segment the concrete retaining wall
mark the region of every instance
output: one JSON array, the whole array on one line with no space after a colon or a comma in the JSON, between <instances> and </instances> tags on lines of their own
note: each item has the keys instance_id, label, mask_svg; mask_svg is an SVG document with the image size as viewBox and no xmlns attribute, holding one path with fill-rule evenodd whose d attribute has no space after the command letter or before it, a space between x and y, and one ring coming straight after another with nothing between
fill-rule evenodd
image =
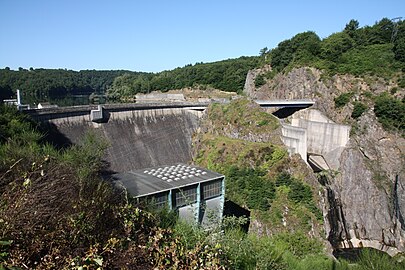
<instances>
[{"instance_id":1,"label":"concrete retaining wall","mask_svg":"<svg viewBox=\"0 0 405 270\"><path fill-rule=\"evenodd\" d=\"M299 127L306 129L307 133L307 146L308 152L319 154L325 154L337 148L345 146L349 139L350 128L349 126L332 123L326 123L313 121L309 121L304 119L296 119L295 124Z\"/></svg>"},{"instance_id":2,"label":"concrete retaining wall","mask_svg":"<svg viewBox=\"0 0 405 270\"><path fill-rule=\"evenodd\" d=\"M301 158L305 161L307 160L307 137L306 130L302 128L284 124L282 127L282 138L281 138L283 142L288 148L290 152L290 154L294 154L296 153L300 154Z\"/></svg>"}]
</instances>

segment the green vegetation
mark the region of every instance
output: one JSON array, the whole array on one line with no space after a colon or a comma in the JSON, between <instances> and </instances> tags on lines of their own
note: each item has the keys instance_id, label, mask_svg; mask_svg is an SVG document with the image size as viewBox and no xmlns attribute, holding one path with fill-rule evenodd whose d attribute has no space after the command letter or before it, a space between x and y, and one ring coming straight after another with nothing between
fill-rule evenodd
<instances>
[{"instance_id":1,"label":"green vegetation","mask_svg":"<svg viewBox=\"0 0 405 270\"><path fill-rule=\"evenodd\" d=\"M146 93L157 90L166 91L173 89L179 89L187 87L193 87L197 85L205 85L217 89L230 92L242 92L248 70L258 67L259 57L241 57L236 59L232 59L210 63L198 63L194 65L189 65L169 71L165 71L154 74L126 74L116 78L108 92L109 97L119 98L133 96L139 93Z\"/></svg>"},{"instance_id":2,"label":"green vegetation","mask_svg":"<svg viewBox=\"0 0 405 270\"><path fill-rule=\"evenodd\" d=\"M352 20L348 23L342 32L335 33L322 40L313 32L306 32L298 34L290 39L280 42L277 47L268 52L272 67L280 72L286 69L303 66L310 66L325 70L328 74L347 73L359 76L379 74L379 76L391 78L395 73L400 72L405 63L404 55L405 41L405 25L404 21L397 22L398 30L394 40L392 40L395 24L390 20L385 18L371 26L366 26L360 29L358 21Z\"/></svg>"},{"instance_id":3,"label":"green vegetation","mask_svg":"<svg viewBox=\"0 0 405 270\"><path fill-rule=\"evenodd\" d=\"M260 74L257 77L256 75L255 82L255 87L258 88L262 86L266 83L265 76L266 75Z\"/></svg>"},{"instance_id":4,"label":"green vegetation","mask_svg":"<svg viewBox=\"0 0 405 270\"><path fill-rule=\"evenodd\" d=\"M93 93L100 94L108 93L109 100L118 100L125 97L131 97L138 93L146 93L157 90L166 91L173 89L179 89L187 87L193 87L197 85L203 85L230 92L242 92L245 80L248 70L258 67L259 57L241 57L237 59L232 59L211 63L198 63L194 65L189 65L169 71L164 71L157 73L133 72L121 70L113 71L99 71L91 70L75 71L59 69L30 69L28 70L21 68L17 71L10 70L10 68L0 69L0 100L10 98L15 95L16 89L20 89L23 93L25 102L37 103L43 101L55 100L74 95L89 95Z\"/></svg>"},{"instance_id":5,"label":"green vegetation","mask_svg":"<svg viewBox=\"0 0 405 270\"><path fill-rule=\"evenodd\" d=\"M405 104L404 100L399 100L391 96L387 93L383 93L375 98L375 104L374 111L379 121L383 124L384 128L389 129L395 129L401 132L405 132Z\"/></svg>"},{"instance_id":6,"label":"green vegetation","mask_svg":"<svg viewBox=\"0 0 405 270\"><path fill-rule=\"evenodd\" d=\"M202 166L226 174L226 197L238 204L251 210L257 221L270 225L272 232L280 232L300 230L306 232L310 230L312 222L318 224L322 222L322 215L316 204L312 189L308 184L304 183L302 178L295 177L286 171L291 164L286 150L283 146L266 142L255 142L255 136L259 137L264 135L271 137L272 132L279 139L278 131L279 124L275 122L273 116L264 112L246 99L239 99L227 104L214 104L209 109L207 122L210 132L199 135L195 162ZM283 224L283 218L291 225L287 228ZM264 120L270 121L267 125L260 124ZM249 140L243 139L246 135Z\"/></svg>"},{"instance_id":7,"label":"green vegetation","mask_svg":"<svg viewBox=\"0 0 405 270\"><path fill-rule=\"evenodd\" d=\"M351 115L351 117L355 119L359 117L366 111L367 111L368 107L364 103L355 101L353 104L354 106L353 111Z\"/></svg>"},{"instance_id":8,"label":"green vegetation","mask_svg":"<svg viewBox=\"0 0 405 270\"><path fill-rule=\"evenodd\" d=\"M249 100L242 98L239 99L233 101L229 105L215 104L209 108L208 115L212 126L219 130L223 130L227 128L227 126L231 125L236 128L241 136L248 135L250 132L272 134L280 125L278 121L274 116L263 111L257 104L249 102Z\"/></svg>"},{"instance_id":9,"label":"green vegetation","mask_svg":"<svg viewBox=\"0 0 405 270\"><path fill-rule=\"evenodd\" d=\"M131 72L122 70L110 71L102 71L88 70L76 71L60 69L30 69L28 70L21 68L17 71L6 68L0 70L0 100L10 98L15 95L16 89L20 89L23 96L23 101L26 102L36 103L40 102L58 100L74 95L89 95L93 93L100 94L104 93L109 88L116 77Z\"/></svg>"},{"instance_id":10,"label":"green vegetation","mask_svg":"<svg viewBox=\"0 0 405 270\"><path fill-rule=\"evenodd\" d=\"M354 93L350 92L346 93L344 93L340 95L334 99L336 109L337 108L341 108L343 107L349 103L351 98L353 97Z\"/></svg>"}]
</instances>

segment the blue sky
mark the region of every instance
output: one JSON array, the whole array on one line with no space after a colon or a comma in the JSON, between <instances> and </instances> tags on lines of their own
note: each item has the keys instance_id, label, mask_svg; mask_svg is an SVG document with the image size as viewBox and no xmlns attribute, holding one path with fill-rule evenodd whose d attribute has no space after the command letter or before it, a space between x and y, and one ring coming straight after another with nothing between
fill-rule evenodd
<instances>
[{"instance_id":1,"label":"blue sky","mask_svg":"<svg viewBox=\"0 0 405 270\"><path fill-rule=\"evenodd\" d=\"M0 68L8 67L12 69L25 68L64 68L76 70L89 69L120 69L157 72L200 62L210 62L242 56L258 55L262 47L274 48L280 42L304 31L315 31L322 39L335 32L341 31L350 19L358 19L360 26L371 25L383 18L405 17L405 0L379 0L301 1L297 0L281 1L248 0L244 1L212 0L147 0L141 1L109 0L0 0Z\"/></svg>"}]
</instances>

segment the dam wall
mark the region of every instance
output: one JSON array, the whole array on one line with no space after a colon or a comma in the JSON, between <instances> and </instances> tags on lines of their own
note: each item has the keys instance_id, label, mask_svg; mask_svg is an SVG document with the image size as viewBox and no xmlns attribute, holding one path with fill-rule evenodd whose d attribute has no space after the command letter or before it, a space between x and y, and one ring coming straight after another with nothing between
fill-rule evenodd
<instances>
[{"instance_id":1,"label":"dam wall","mask_svg":"<svg viewBox=\"0 0 405 270\"><path fill-rule=\"evenodd\" d=\"M338 170L339 166L339 159L341 154L349 140L350 126L335 123L322 114L320 111L313 109L306 109L294 113L291 118L291 124L284 123L282 127L283 141L289 150L290 154L300 154L304 161L310 161L311 164L316 164L316 166L322 169L327 170L331 169Z\"/></svg>"},{"instance_id":2,"label":"dam wall","mask_svg":"<svg viewBox=\"0 0 405 270\"><path fill-rule=\"evenodd\" d=\"M281 138L283 142L287 147L289 151L290 154L299 154L304 161L308 160L307 159L307 133L305 129L298 127L293 126L291 125L283 124L282 127L282 138Z\"/></svg>"},{"instance_id":3,"label":"dam wall","mask_svg":"<svg viewBox=\"0 0 405 270\"><path fill-rule=\"evenodd\" d=\"M59 144L80 144L85 134L91 131L103 138L109 145L106 151L105 161L110 165L109 169L115 172L120 172L143 168L180 163L187 163L191 161L191 155L192 135L197 128L202 112L195 111L182 108L156 108L152 109L132 110L105 110L106 122L96 123L91 121L89 111L80 111L64 112L63 117L56 117L52 115L38 115L33 117L48 126L48 129L53 130L51 136L53 141L59 141Z\"/></svg>"},{"instance_id":4,"label":"dam wall","mask_svg":"<svg viewBox=\"0 0 405 270\"><path fill-rule=\"evenodd\" d=\"M304 119L295 119L298 121L294 121L293 125L303 128L307 130L307 134L308 152L320 154L325 154L332 151L337 148L345 146L349 139L350 126L349 126L332 123L326 123L306 120Z\"/></svg>"}]
</instances>

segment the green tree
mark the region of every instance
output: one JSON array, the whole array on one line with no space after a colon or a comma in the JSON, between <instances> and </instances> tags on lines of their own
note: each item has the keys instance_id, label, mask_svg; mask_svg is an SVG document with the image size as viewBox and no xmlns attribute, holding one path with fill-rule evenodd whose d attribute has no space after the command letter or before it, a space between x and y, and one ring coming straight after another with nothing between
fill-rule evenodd
<instances>
[{"instance_id":1,"label":"green tree","mask_svg":"<svg viewBox=\"0 0 405 270\"><path fill-rule=\"evenodd\" d=\"M359 26L359 22L356 20L352 19L348 24L346 24L344 31L345 32L351 37L354 38L355 36L356 30L357 30Z\"/></svg>"},{"instance_id":2,"label":"green tree","mask_svg":"<svg viewBox=\"0 0 405 270\"><path fill-rule=\"evenodd\" d=\"M336 62L338 62L342 54L347 51L353 47L353 39L347 33L343 32L339 32L331 35L327 38L323 40L321 50L321 56L325 59Z\"/></svg>"},{"instance_id":3,"label":"green tree","mask_svg":"<svg viewBox=\"0 0 405 270\"><path fill-rule=\"evenodd\" d=\"M381 94L376 98L375 102L374 111L379 121L383 124L384 128L389 129L395 128L401 131L405 131L405 103L395 98L390 96L387 92Z\"/></svg>"},{"instance_id":4,"label":"green tree","mask_svg":"<svg viewBox=\"0 0 405 270\"><path fill-rule=\"evenodd\" d=\"M268 52L268 48L266 47L265 47L260 50L260 54L258 54L262 57L266 55L265 54Z\"/></svg>"}]
</instances>

